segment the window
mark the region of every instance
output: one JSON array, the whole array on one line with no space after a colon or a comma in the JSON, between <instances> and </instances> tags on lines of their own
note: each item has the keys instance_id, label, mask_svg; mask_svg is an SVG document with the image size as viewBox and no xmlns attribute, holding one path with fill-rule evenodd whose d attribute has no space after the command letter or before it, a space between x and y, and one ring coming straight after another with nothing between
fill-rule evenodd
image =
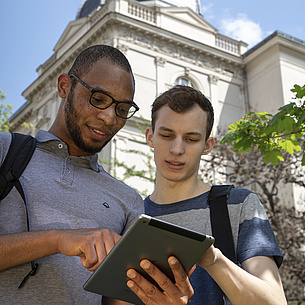
<instances>
[{"instance_id":1,"label":"window","mask_svg":"<svg viewBox=\"0 0 305 305\"><path fill-rule=\"evenodd\" d=\"M175 80L175 85L180 85L189 86L195 88L195 87L192 82L188 79L184 77L180 77Z\"/></svg>"}]
</instances>

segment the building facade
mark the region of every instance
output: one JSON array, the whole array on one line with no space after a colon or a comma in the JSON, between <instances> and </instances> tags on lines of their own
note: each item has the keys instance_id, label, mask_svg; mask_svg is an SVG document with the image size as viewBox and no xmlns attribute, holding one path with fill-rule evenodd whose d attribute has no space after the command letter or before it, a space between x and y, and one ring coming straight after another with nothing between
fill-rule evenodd
<instances>
[{"instance_id":1,"label":"building facade","mask_svg":"<svg viewBox=\"0 0 305 305\"><path fill-rule=\"evenodd\" d=\"M122 162L145 168L145 162L139 162L139 157L126 154L123 150L132 149L149 153L148 147L143 144L143 135L136 126L142 123L142 118L150 120L150 107L155 97L176 84L186 84L191 85L203 92L212 102L215 112L215 122L214 135L227 129L228 125L236 121L249 111L265 111L273 113L281 106L291 101L290 89L297 83L303 85L305 70L305 43L280 32L275 32L255 47L247 51L247 44L230 38L220 34L217 29L207 22L201 14L198 0L190 1L187 8L175 0L168 2L157 0L106 0L85 0L80 6L76 19L69 23L56 45L52 56L37 69L38 77L23 93L27 101L11 118L12 131L35 134L38 129L49 129L56 115L60 102L57 92L57 76L68 71L76 56L84 49L95 44L107 44L118 48L126 55L133 69L136 85L135 102L140 106L140 110L102 151L101 158L108 161L118 158ZM153 187L152 183L134 178L128 183L140 190L145 189L149 193ZM122 174L119 167L106 163L104 167L118 176ZM292 187L286 194L289 202L295 200ZM31 125L31 130L24 127L24 122Z\"/></svg>"}]
</instances>

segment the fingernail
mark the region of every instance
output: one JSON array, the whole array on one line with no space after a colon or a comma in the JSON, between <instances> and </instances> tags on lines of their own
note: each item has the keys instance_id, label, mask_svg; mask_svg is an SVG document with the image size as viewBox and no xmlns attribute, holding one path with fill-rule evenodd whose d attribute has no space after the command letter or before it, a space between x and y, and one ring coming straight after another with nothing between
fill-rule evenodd
<instances>
[{"instance_id":1,"label":"fingernail","mask_svg":"<svg viewBox=\"0 0 305 305\"><path fill-rule=\"evenodd\" d=\"M128 277L132 279L136 277L136 273L132 270L128 270L127 275Z\"/></svg>"},{"instance_id":2,"label":"fingernail","mask_svg":"<svg viewBox=\"0 0 305 305\"><path fill-rule=\"evenodd\" d=\"M172 256L169 260L169 262L172 266L173 265L177 263L177 259L173 257Z\"/></svg>"},{"instance_id":3,"label":"fingernail","mask_svg":"<svg viewBox=\"0 0 305 305\"><path fill-rule=\"evenodd\" d=\"M127 284L127 285L129 288L133 288L134 287L134 283L132 281L128 281Z\"/></svg>"},{"instance_id":4,"label":"fingernail","mask_svg":"<svg viewBox=\"0 0 305 305\"><path fill-rule=\"evenodd\" d=\"M150 266L150 262L146 260L141 262L141 267L144 269L148 269Z\"/></svg>"}]
</instances>

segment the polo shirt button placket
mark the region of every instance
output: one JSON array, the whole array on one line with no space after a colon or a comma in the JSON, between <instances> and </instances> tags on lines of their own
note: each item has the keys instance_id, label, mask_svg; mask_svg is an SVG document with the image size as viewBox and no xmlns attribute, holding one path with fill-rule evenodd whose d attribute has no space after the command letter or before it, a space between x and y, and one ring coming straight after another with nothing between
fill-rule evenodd
<instances>
[{"instance_id":1,"label":"polo shirt button placket","mask_svg":"<svg viewBox=\"0 0 305 305\"><path fill-rule=\"evenodd\" d=\"M67 157L65 163L65 170L63 178L63 181L68 184L72 185L74 177L74 166L75 165L71 164L71 158L69 157Z\"/></svg>"}]
</instances>

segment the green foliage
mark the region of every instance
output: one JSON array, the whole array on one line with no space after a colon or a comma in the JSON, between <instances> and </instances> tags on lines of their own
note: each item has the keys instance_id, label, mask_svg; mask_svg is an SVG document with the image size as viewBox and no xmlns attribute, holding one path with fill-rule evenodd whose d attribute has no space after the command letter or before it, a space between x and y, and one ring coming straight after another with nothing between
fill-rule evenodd
<instances>
[{"instance_id":1,"label":"green foliage","mask_svg":"<svg viewBox=\"0 0 305 305\"><path fill-rule=\"evenodd\" d=\"M6 97L6 94L0 89L0 100L3 99L7 98Z\"/></svg>"},{"instance_id":2,"label":"green foliage","mask_svg":"<svg viewBox=\"0 0 305 305\"><path fill-rule=\"evenodd\" d=\"M246 152L250 152L253 147L257 147L264 156L264 161L267 165L270 161L273 165L277 165L279 161L284 161L284 154L288 153L291 155L302 150L302 145L304 151L302 159L302 165L305 165L305 153L304 149L305 141L305 86L294 85L292 92L296 93L295 97L296 101L288 104L280 108L278 112L274 116L265 112L261 113L257 113L251 112L243 117L235 123L230 125L228 134L222 139L221 143L233 143L233 149L238 151L238 153Z\"/></svg>"},{"instance_id":3,"label":"green foliage","mask_svg":"<svg viewBox=\"0 0 305 305\"><path fill-rule=\"evenodd\" d=\"M12 105L7 105L3 103L0 103L0 131L9 132L10 123L9 122L9 118L12 113ZM6 94L0 89L0 100L4 100L6 98Z\"/></svg>"}]
</instances>

